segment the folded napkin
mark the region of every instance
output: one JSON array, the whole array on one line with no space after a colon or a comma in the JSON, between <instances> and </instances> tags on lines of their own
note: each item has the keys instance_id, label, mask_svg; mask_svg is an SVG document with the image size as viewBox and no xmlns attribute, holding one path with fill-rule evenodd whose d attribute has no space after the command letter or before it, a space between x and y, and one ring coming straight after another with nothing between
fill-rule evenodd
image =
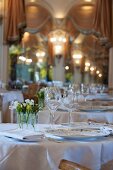
<instances>
[{"instance_id":1,"label":"folded napkin","mask_svg":"<svg viewBox=\"0 0 113 170\"><path fill-rule=\"evenodd\" d=\"M44 137L42 133L40 132L36 132L31 130L23 129L14 129L16 130L12 130L4 131L0 132L0 135L12 138L25 141L36 141L34 140L38 141L38 140L43 138Z\"/></svg>"}]
</instances>

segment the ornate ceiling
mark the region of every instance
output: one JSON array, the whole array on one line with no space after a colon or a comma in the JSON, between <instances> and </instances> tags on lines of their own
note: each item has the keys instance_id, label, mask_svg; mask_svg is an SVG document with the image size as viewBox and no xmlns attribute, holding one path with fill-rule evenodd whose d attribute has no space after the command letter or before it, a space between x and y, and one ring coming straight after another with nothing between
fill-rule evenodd
<instances>
[{"instance_id":1,"label":"ornate ceiling","mask_svg":"<svg viewBox=\"0 0 113 170\"><path fill-rule=\"evenodd\" d=\"M33 0L26 0L26 12L27 26L25 30L25 31L29 32L29 34L28 38L25 42L23 37L24 45L28 47L32 47L32 51L34 52L34 50L40 46L40 44L45 48L47 47L48 43L48 36L50 32L57 29L61 29L65 31L69 34L69 42L71 46L71 48L68 46L67 48L71 50L73 48L79 48L82 52L84 56L85 56L94 62L100 67L100 66L108 69L108 52L109 46L106 45L103 40L99 38L99 34L95 34L94 30L93 29L93 17L95 9L95 4L96 0L56 0L37 0L39 1Z\"/></svg>"},{"instance_id":2,"label":"ornate ceiling","mask_svg":"<svg viewBox=\"0 0 113 170\"><path fill-rule=\"evenodd\" d=\"M43 0L43 4L42 1L26 1L26 10L27 26L26 30L30 33L36 33L32 36L34 40L35 42L35 40L34 36L37 37L37 34L40 33L44 35L46 37L48 36L49 32L55 29L60 29L60 28L66 31L70 34L71 40L77 40L81 32L83 34L85 38L80 40L84 47L83 52L85 48L85 54L87 50L90 50L86 53L90 53L90 55L95 55L95 49L97 50L98 48L98 54L100 55L103 51L104 46L100 41L98 38L93 35L92 21L95 8L95 0L87 2L87 0L83 0L77 1L79 0L74 1L70 0L61 1L51 0ZM59 19L53 18L58 14L62 12L63 10L62 15L66 17L65 18ZM58 11L56 10L59 9ZM30 39L31 40L31 36ZM31 45L31 41L30 42Z\"/></svg>"}]
</instances>

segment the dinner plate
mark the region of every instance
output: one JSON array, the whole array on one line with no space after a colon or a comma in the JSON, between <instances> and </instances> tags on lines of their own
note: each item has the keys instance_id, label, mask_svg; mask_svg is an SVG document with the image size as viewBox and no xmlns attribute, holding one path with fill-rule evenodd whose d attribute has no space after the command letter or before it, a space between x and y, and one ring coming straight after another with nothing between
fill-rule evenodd
<instances>
[{"instance_id":1,"label":"dinner plate","mask_svg":"<svg viewBox=\"0 0 113 170\"><path fill-rule=\"evenodd\" d=\"M99 99L97 99L97 100L100 100L100 101L113 101L113 98L99 98ZM95 100L96 100L96 99Z\"/></svg>"},{"instance_id":2,"label":"dinner plate","mask_svg":"<svg viewBox=\"0 0 113 170\"><path fill-rule=\"evenodd\" d=\"M80 111L91 112L100 112L109 110L108 107L103 106L105 107L101 106L82 106L78 107L79 112Z\"/></svg>"},{"instance_id":3,"label":"dinner plate","mask_svg":"<svg viewBox=\"0 0 113 170\"><path fill-rule=\"evenodd\" d=\"M55 129L51 130L53 129L46 131L46 132L45 136L50 138L61 139L70 140L83 139L100 138L110 135L111 132L109 131L111 130L105 127L92 127L88 126L82 127L78 126L80 127L72 128L63 128Z\"/></svg>"},{"instance_id":4,"label":"dinner plate","mask_svg":"<svg viewBox=\"0 0 113 170\"><path fill-rule=\"evenodd\" d=\"M44 139L43 138L31 139L23 138L25 139L19 139L11 137L5 136L6 137L12 140L20 142L40 142Z\"/></svg>"}]
</instances>

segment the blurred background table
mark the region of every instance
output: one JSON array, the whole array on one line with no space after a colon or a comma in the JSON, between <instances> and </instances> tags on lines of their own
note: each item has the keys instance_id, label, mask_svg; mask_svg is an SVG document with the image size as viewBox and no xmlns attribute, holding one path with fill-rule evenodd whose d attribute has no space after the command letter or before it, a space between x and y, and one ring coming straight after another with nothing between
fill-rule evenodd
<instances>
[{"instance_id":1,"label":"blurred background table","mask_svg":"<svg viewBox=\"0 0 113 170\"><path fill-rule=\"evenodd\" d=\"M11 103L11 102L16 100L20 102L23 102L24 100L22 92L18 90L9 91L4 89L0 89L1 104L1 122L9 122L11 121L11 117L10 113L9 106Z\"/></svg>"}]
</instances>

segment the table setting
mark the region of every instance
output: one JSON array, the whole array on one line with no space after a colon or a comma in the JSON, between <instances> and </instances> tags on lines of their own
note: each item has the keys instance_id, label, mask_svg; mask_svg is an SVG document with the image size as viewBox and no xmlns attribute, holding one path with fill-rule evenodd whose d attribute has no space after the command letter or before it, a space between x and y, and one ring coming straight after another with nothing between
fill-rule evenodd
<instances>
[{"instance_id":1,"label":"table setting","mask_svg":"<svg viewBox=\"0 0 113 170\"><path fill-rule=\"evenodd\" d=\"M113 135L112 137L113 129L113 125L109 125L100 123L93 123L89 124L86 122L76 122L73 127L66 127L63 125L53 125L52 128L47 124L37 124L35 131L32 126L27 129L25 125L22 129L18 128L18 124L0 124L0 147L5 147L0 154L0 169L3 170L3 169L8 170L9 166L13 170L16 168L18 170L28 170L32 167L33 170L36 170L38 164L38 170L43 170L44 167L47 170L57 170L58 166L61 159L64 158L75 161L76 162L81 163L85 166L93 169L91 170L100 170L102 164L107 162L112 159L113 153L108 153L108 150L112 149L113 141ZM89 155L88 159L83 159L87 153ZM108 155L108 159L105 156L107 152ZM29 162L34 162L34 166ZM14 161L14 159L18 159L18 161ZM35 155L32 158L31 155ZM26 158L27 160L27 166L26 163ZM21 166L19 165L21 161ZM100 153L103 152L103 155ZM79 153L79 158L78 156Z\"/></svg>"},{"instance_id":2,"label":"table setting","mask_svg":"<svg viewBox=\"0 0 113 170\"><path fill-rule=\"evenodd\" d=\"M68 141L69 140L78 140L91 139L98 140L98 138L106 137L111 136L113 135L113 125L111 124L100 123L90 122L75 122L69 126L66 126L66 124L54 125L52 127L47 124L37 124L35 128L35 130L31 125L27 127L25 123L21 129L18 125L19 124L6 124L6 127L5 124L1 124L0 136L3 136L17 140L19 140L25 142L37 142L39 138L44 140L46 138L51 138L55 139Z\"/></svg>"},{"instance_id":3,"label":"table setting","mask_svg":"<svg viewBox=\"0 0 113 170\"><path fill-rule=\"evenodd\" d=\"M46 169L47 170L57 170L59 163L61 159L66 159L77 162L93 170L100 170L102 165L106 164L113 159L113 127L112 100L109 105L109 103L105 101L86 100L80 101L76 97L75 92L73 95L72 89L68 91L64 89L64 93L62 96L58 89L52 87L47 90L45 94L45 106L44 110L38 110L38 120L33 127L31 123L27 125L25 120L22 126L19 126L19 121L17 124L11 123L4 124L0 124L0 147L4 149L0 154L0 170L10 170L7 168L11 167L12 170L36 170L36 166L40 170ZM28 110L34 106L33 102L29 101L31 104ZM88 156L86 159L86 153ZM27 166L26 163L26 158L27 160ZM13 161L16 159L17 161ZM33 162L33 164L30 163Z\"/></svg>"}]
</instances>

